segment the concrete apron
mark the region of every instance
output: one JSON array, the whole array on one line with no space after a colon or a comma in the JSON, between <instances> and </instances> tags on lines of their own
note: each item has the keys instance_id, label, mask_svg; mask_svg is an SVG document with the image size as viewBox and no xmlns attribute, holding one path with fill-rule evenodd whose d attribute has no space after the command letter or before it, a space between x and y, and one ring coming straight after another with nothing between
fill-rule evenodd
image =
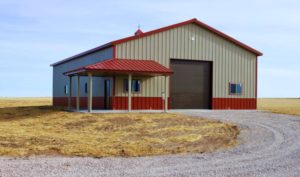
<instances>
[{"instance_id":1,"label":"concrete apron","mask_svg":"<svg viewBox=\"0 0 300 177\"><path fill-rule=\"evenodd\" d=\"M76 109L66 109L66 111L70 112L87 113L165 113L165 111L163 110L131 110L130 112L127 110L96 110L98 109L94 110L93 108L92 112L90 112L86 109L80 110L79 111Z\"/></svg>"},{"instance_id":2,"label":"concrete apron","mask_svg":"<svg viewBox=\"0 0 300 177\"><path fill-rule=\"evenodd\" d=\"M78 111L77 109L65 109L65 111L73 112L86 113L175 113L192 112L210 112L214 111L215 112L219 110L202 109L170 109L165 112L166 111L159 109L161 110L131 110L130 112L127 110L107 110L93 109L92 112L88 112L88 110L86 109L82 109ZM224 111L223 109L222 111ZM228 111L230 111L229 109Z\"/></svg>"}]
</instances>

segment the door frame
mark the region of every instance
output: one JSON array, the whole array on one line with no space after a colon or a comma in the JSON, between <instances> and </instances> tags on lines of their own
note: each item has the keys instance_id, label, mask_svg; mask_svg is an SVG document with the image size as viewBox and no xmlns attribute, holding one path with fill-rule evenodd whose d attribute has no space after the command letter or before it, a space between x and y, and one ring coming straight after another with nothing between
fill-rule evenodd
<instances>
[{"instance_id":1,"label":"door frame","mask_svg":"<svg viewBox=\"0 0 300 177\"><path fill-rule=\"evenodd\" d=\"M170 58L169 61L169 67L171 70L171 62L172 60L189 61L207 62L211 63L210 64L210 73L211 79L209 87L210 95L209 94L210 99L209 104L209 108L207 109L212 109L213 105L213 72L214 74L213 69L214 62L211 60L206 60L192 59L188 59L174 58ZM169 83L169 96L170 98L169 107L172 108L172 103L171 99L172 95L172 82L171 84L172 80L171 77L173 76L170 76Z\"/></svg>"}]
</instances>

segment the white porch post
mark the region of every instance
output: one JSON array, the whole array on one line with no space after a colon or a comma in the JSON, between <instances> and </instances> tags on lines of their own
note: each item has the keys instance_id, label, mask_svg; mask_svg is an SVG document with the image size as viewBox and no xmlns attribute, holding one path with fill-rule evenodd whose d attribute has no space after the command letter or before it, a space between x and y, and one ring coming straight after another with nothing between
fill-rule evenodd
<instances>
[{"instance_id":1,"label":"white porch post","mask_svg":"<svg viewBox=\"0 0 300 177\"><path fill-rule=\"evenodd\" d=\"M164 101L165 106L164 107L164 111L167 112L168 108L168 77L169 76L165 75L165 98L164 99L165 103Z\"/></svg>"},{"instance_id":2,"label":"white porch post","mask_svg":"<svg viewBox=\"0 0 300 177\"><path fill-rule=\"evenodd\" d=\"M132 83L131 85L132 81L132 76L130 73L128 76L128 112L131 112L131 89Z\"/></svg>"},{"instance_id":3,"label":"white porch post","mask_svg":"<svg viewBox=\"0 0 300 177\"><path fill-rule=\"evenodd\" d=\"M88 112L92 112L92 74L90 73L88 73Z\"/></svg>"},{"instance_id":4,"label":"white porch post","mask_svg":"<svg viewBox=\"0 0 300 177\"><path fill-rule=\"evenodd\" d=\"M77 79L77 93L76 104L76 108L78 112L80 109L80 77L78 74Z\"/></svg>"},{"instance_id":5,"label":"white porch post","mask_svg":"<svg viewBox=\"0 0 300 177\"><path fill-rule=\"evenodd\" d=\"M72 76L69 76L69 89L68 102L68 109L71 109L71 104L72 90Z\"/></svg>"}]
</instances>

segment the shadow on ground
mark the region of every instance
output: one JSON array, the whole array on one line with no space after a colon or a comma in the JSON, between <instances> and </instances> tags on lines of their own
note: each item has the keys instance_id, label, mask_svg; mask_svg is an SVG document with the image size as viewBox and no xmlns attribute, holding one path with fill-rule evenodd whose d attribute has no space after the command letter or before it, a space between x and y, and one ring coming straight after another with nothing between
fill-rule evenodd
<instances>
[{"instance_id":1,"label":"shadow on ground","mask_svg":"<svg viewBox=\"0 0 300 177\"><path fill-rule=\"evenodd\" d=\"M14 107L0 108L0 121L9 121L22 119L31 118L40 118L44 116L45 115L56 114L59 112L63 111L63 108L59 107L47 106L26 106L22 107Z\"/></svg>"}]
</instances>

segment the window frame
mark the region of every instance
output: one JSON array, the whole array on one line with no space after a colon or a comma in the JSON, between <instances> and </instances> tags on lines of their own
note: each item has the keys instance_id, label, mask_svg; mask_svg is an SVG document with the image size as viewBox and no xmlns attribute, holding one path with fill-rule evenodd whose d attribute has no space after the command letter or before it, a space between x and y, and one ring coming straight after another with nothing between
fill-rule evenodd
<instances>
[{"instance_id":1,"label":"window frame","mask_svg":"<svg viewBox=\"0 0 300 177\"><path fill-rule=\"evenodd\" d=\"M132 83L131 90L132 93L136 93L140 94L141 92L141 84L142 86L141 82L142 83L141 79L132 79ZM128 93L128 79L124 78L123 81L123 91L124 93ZM134 90L134 86L133 86L135 82L138 83L139 83L139 91Z\"/></svg>"},{"instance_id":2,"label":"window frame","mask_svg":"<svg viewBox=\"0 0 300 177\"><path fill-rule=\"evenodd\" d=\"M135 93L140 93L141 91L141 80L139 79L133 79L132 82L133 86L132 84L132 91ZM136 91L137 85L138 83L138 91ZM134 85L135 83L135 87Z\"/></svg>"},{"instance_id":3,"label":"window frame","mask_svg":"<svg viewBox=\"0 0 300 177\"><path fill-rule=\"evenodd\" d=\"M241 83L229 82L229 90L228 88L229 92L229 95L242 95L243 93L243 84ZM237 88L236 90L238 84L239 86L240 84L240 92L239 93L235 92L237 93L232 93L231 90L231 85L236 85L235 90L236 92Z\"/></svg>"}]
</instances>

